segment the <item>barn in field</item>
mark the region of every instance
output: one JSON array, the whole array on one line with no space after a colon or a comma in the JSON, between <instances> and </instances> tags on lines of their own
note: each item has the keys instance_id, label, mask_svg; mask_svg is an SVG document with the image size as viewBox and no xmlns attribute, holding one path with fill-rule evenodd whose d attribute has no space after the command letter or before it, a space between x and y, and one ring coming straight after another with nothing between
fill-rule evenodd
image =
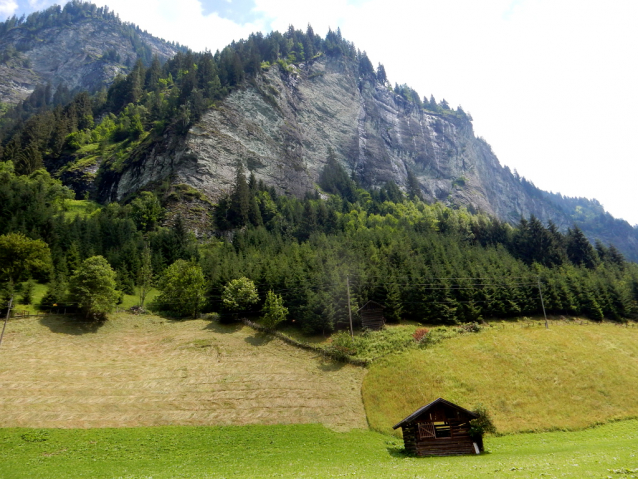
<instances>
[{"instance_id":1,"label":"barn in field","mask_svg":"<svg viewBox=\"0 0 638 479\"><path fill-rule=\"evenodd\" d=\"M368 301L365 305L358 310L361 318L362 328L377 331L383 329L385 322L383 311L385 307L373 301Z\"/></svg>"},{"instance_id":2,"label":"barn in field","mask_svg":"<svg viewBox=\"0 0 638 479\"><path fill-rule=\"evenodd\" d=\"M402 428L405 448L408 451L419 456L439 456L473 454L479 454L483 448L482 437L471 438L470 433L470 420L478 418L478 415L441 398L439 398L419 409L395 425L392 429Z\"/></svg>"}]
</instances>

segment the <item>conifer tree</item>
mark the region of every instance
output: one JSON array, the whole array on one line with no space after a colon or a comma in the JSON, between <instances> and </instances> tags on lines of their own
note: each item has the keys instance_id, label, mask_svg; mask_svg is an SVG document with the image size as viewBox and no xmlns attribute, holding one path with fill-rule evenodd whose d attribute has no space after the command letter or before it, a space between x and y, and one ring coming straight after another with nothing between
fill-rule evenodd
<instances>
[{"instance_id":1,"label":"conifer tree","mask_svg":"<svg viewBox=\"0 0 638 479\"><path fill-rule=\"evenodd\" d=\"M580 228L576 226L568 230L566 241L567 245L567 254L569 259L573 264L585 266L587 268L592 269L596 266L598 259L595 250Z\"/></svg>"},{"instance_id":2,"label":"conifer tree","mask_svg":"<svg viewBox=\"0 0 638 479\"><path fill-rule=\"evenodd\" d=\"M418 199L419 200L423 200L423 198L420 185L416 177L412 171L408 169L407 176L407 183L408 197L412 200Z\"/></svg>"},{"instance_id":3,"label":"conifer tree","mask_svg":"<svg viewBox=\"0 0 638 479\"><path fill-rule=\"evenodd\" d=\"M250 191L244 173L243 166L239 163L237 170L235 183L233 191L231 195L230 207L228 213L228 218L231 225L237 228L241 228L249 223L250 197Z\"/></svg>"},{"instance_id":4,"label":"conifer tree","mask_svg":"<svg viewBox=\"0 0 638 479\"><path fill-rule=\"evenodd\" d=\"M384 67L381 63L379 63L376 72L376 77L379 83L383 85L385 85L389 82L387 76L386 71Z\"/></svg>"}]
</instances>

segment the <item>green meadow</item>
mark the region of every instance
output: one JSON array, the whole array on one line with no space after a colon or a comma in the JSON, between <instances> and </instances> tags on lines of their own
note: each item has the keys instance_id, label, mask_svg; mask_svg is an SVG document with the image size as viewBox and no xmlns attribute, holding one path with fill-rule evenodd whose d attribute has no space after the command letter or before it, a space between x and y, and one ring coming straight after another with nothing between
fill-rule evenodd
<instances>
[{"instance_id":1,"label":"green meadow","mask_svg":"<svg viewBox=\"0 0 638 479\"><path fill-rule=\"evenodd\" d=\"M360 429L347 432L336 432L316 424L297 425L202 427L170 427L72 430L52 429L0 429L0 478L66 478L240 478L293 477L322 478L326 477L403 478L483 478L503 477L524 478L623 478L638 477L638 420L628 420L576 432L555 432L489 437L485 443L489 453L479 456L417 458L404 455L401 440L379 433Z\"/></svg>"}]
</instances>

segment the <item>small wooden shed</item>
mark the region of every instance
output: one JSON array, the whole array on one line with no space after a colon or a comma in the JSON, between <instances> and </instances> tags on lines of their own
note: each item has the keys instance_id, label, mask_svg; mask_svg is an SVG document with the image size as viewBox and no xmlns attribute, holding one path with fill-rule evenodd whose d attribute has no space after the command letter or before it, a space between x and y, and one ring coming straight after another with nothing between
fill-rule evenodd
<instances>
[{"instance_id":1,"label":"small wooden shed","mask_svg":"<svg viewBox=\"0 0 638 479\"><path fill-rule=\"evenodd\" d=\"M470 420L477 419L478 415L439 397L434 401L419 409L395 425L392 429L402 428L405 447L406 450L418 456L440 456L474 454L479 454L483 448L482 437L472 438L470 434Z\"/></svg>"},{"instance_id":2,"label":"small wooden shed","mask_svg":"<svg viewBox=\"0 0 638 479\"><path fill-rule=\"evenodd\" d=\"M373 330L382 330L385 324L385 319L383 313L385 307L380 304L373 301L369 301L357 311L361 315L362 328Z\"/></svg>"}]
</instances>

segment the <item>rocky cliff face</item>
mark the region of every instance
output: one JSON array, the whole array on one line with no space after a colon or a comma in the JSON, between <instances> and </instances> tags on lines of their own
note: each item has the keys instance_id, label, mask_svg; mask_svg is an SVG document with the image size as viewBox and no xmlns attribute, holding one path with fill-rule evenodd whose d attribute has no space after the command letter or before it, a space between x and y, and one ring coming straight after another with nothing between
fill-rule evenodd
<instances>
[{"instance_id":1,"label":"rocky cliff face","mask_svg":"<svg viewBox=\"0 0 638 479\"><path fill-rule=\"evenodd\" d=\"M174 182L190 185L214 200L231 189L239 162L259 179L283 192L299 196L314 188L331 148L348 171L354 171L360 182L369 187L379 186L390 180L405 187L409 170L418 178L425 199L482 211L510 221L534 214L544 220L552 218L562 224L571 226L571 221L547 200L527 193L524 186L508 169L501 166L487 143L475 137L470 121L450 115L432 113L417 107L377 82L359 79L356 64L340 58L324 56L289 72L274 66L205 114L184 139L167 138L133 162L103 190L103 195L113 200L124 198L141 188L168 178Z\"/></svg>"},{"instance_id":2,"label":"rocky cliff face","mask_svg":"<svg viewBox=\"0 0 638 479\"><path fill-rule=\"evenodd\" d=\"M36 85L50 83L55 87L63 82L69 89L87 90L91 91L111 83L117 74L123 73L134 64L138 56L131 38L123 33L120 23L96 18L88 18L73 23L39 29L34 31L22 26L12 29L0 37L0 51L5 52L4 60L0 65L0 102L15 103L27 97L34 89ZM173 56L177 52L171 45L141 31L138 36L160 59L165 60Z\"/></svg>"}]
</instances>

